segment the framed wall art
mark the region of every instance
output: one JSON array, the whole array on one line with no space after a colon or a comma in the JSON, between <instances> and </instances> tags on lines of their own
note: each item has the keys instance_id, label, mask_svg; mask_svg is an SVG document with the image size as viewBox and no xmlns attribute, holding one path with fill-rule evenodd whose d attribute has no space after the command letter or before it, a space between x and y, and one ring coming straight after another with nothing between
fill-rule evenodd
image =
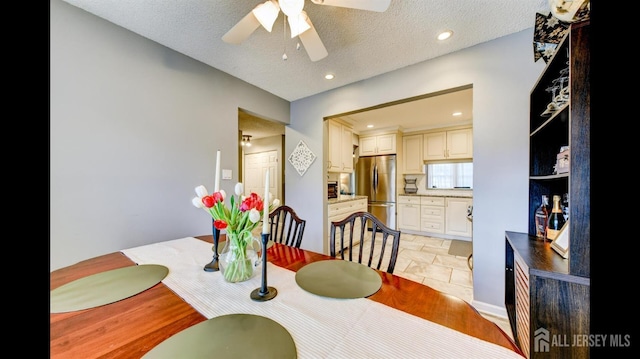
<instances>
[{"instance_id":1,"label":"framed wall art","mask_svg":"<svg viewBox=\"0 0 640 359\"><path fill-rule=\"evenodd\" d=\"M315 160L316 156L307 146L303 140L300 140L298 144L294 150L287 159L293 166L301 177L302 177L309 167L313 162Z\"/></svg>"}]
</instances>

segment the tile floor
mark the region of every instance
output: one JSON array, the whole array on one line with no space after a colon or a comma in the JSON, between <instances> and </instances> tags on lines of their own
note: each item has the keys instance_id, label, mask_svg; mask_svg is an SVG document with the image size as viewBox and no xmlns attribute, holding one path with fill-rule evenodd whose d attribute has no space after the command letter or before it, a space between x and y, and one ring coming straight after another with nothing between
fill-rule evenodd
<instances>
[{"instance_id":1,"label":"tile floor","mask_svg":"<svg viewBox=\"0 0 640 359\"><path fill-rule=\"evenodd\" d=\"M456 296L472 304L473 296L473 288L472 271L469 267L467 257L449 255L448 251L452 241L447 239L402 233L399 252L395 267L394 274L407 279L422 283L442 292ZM509 325L508 318L496 316L480 312L484 317L494 322L506 333L512 337L511 329Z\"/></svg>"}]
</instances>

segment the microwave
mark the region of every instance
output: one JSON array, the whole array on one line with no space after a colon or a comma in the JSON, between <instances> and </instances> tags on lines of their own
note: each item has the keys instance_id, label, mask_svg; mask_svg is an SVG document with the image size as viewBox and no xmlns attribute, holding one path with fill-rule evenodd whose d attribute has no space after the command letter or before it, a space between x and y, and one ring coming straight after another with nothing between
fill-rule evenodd
<instances>
[{"instance_id":1,"label":"microwave","mask_svg":"<svg viewBox=\"0 0 640 359\"><path fill-rule=\"evenodd\" d=\"M337 181L329 181L328 184L328 199L337 198L338 198L338 185Z\"/></svg>"}]
</instances>

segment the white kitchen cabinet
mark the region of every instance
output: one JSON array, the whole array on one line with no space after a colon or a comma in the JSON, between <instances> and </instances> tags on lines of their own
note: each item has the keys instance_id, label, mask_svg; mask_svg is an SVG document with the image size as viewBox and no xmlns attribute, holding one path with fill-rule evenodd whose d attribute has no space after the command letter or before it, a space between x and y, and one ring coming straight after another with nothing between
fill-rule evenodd
<instances>
[{"instance_id":1,"label":"white kitchen cabinet","mask_svg":"<svg viewBox=\"0 0 640 359\"><path fill-rule=\"evenodd\" d=\"M353 147L353 132L352 128L346 126L342 126L341 147L341 151L342 173L348 173L353 172L354 168L353 167Z\"/></svg>"},{"instance_id":2,"label":"white kitchen cabinet","mask_svg":"<svg viewBox=\"0 0 640 359\"><path fill-rule=\"evenodd\" d=\"M396 139L397 134L392 133L390 134L384 134L369 136L361 136L359 142L359 155L362 156L381 155L386 154L396 154L397 150Z\"/></svg>"},{"instance_id":3,"label":"white kitchen cabinet","mask_svg":"<svg viewBox=\"0 0 640 359\"><path fill-rule=\"evenodd\" d=\"M342 201L334 203L330 203L328 206L327 219L328 217L327 228L327 246L326 248L327 254L329 249L329 243L331 222L341 220L345 218L349 215L355 212L364 211L368 211L368 200L365 196L361 198L352 200Z\"/></svg>"},{"instance_id":4,"label":"white kitchen cabinet","mask_svg":"<svg viewBox=\"0 0 640 359\"><path fill-rule=\"evenodd\" d=\"M353 132L352 128L334 120L328 120L328 152L327 171L332 172L349 173L353 171L353 144L352 140Z\"/></svg>"},{"instance_id":5,"label":"white kitchen cabinet","mask_svg":"<svg viewBox=\"0 0 640 359\"><path fill-rule=\"evenodd\" d=\"M467 210L472 204L472 199L466 198L448 197L446 200L445 227L445 234L452 235L470 237L472 236L472 223L467 216Z\"/></svg>"},{"instance_id":6,"label":"white kitchen cabinet","mask_svg":"<svg viewBox=\"0 0 640 359\"><path fill-rule=\"evenodd\" d=\"M423 196L421 199L421 216L420 229L422 232L441 233L445 233L445 197L439 197Z\"/></svg>"},{"instance_id":7,"label":"white kitchen cabinet","mask_svg":"<svg viewBox=\"0 0 640 359\"><path fill-rule=\"evenodd\" d=\"M469 159L473 158L473 139L472 128L464 129L427 133L423 135L423 147L424 145L423 158L424 161L457 159Z\"/></svg>"},{"instance_id":8,"label":"white kitchen cabinet","mask_svg":"<svg viewBox=\"0 0 640 359\"><path fill-rule=\"evenodd\" d=\"M423 137L422 133L417 135L413 135L403 136L403 170L405 174L409 174L424 173L423 170L424 163L423 160Z\"/></svg>"},{"instance_id":9,"label":"white kitchen cabinet","mask_svg":"<svg viewBox=\"0 0 640 359\"><path fill-rule=\"evenodd\" d=\"M398 198L398 230L407 230L420 231L421 211L420 196L404 196L400 195Z\"/></svg>"},{"instance_id":10,"label":"white kitchen cabinet","mask_svg":"<svg viewBox=\"0 0 640 359\"><path fill-rule=\"evenodd\" d=\"M398 195L398 229L411 233L451 239L470 240L472 236L472 223L467 217L467 208L472 205L473 199L470 197L459 197L416 195Z\"/></svg>"}]
</instances>

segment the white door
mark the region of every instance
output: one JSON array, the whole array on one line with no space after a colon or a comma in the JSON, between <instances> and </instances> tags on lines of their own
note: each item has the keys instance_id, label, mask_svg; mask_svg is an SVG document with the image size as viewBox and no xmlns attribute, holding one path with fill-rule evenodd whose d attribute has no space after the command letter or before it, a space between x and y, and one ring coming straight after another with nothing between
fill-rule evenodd
<instances>
[{"instance_id":1,"label":"white door","mask_svg":"<svg viewBox=\"0 0 640 359\"><path fill-rule=\"evenodd\" d=\"M278 163L277 151L269 151L250 154L245 154L243 164L244 162L244 195L247 196L253 191L262 197L264 196L265 175L268 168L270 177L269 180L270 189L269 190L273 197L273 199L277 198L281 200L281 193L279 193L280 188L277 161Z\"/></svg>"}]
</instances>

